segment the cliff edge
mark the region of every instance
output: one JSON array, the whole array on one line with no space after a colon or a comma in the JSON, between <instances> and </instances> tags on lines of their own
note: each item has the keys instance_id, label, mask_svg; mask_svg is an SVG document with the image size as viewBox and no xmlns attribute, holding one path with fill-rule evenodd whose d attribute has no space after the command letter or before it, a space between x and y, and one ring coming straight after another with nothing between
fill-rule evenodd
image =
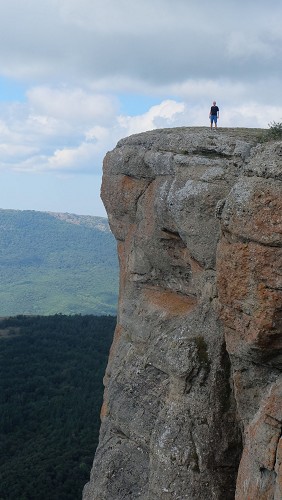
<instances>
[{"instance_id":1,"label":"cliff edge","mask_svg":"<svg viewBox=\"0 0 282 500\"><path fill-rule=\"evenodd\" d=\"M282 142L259 143L259 131L255 129L228 129L180 128L153 131L132 136L121 141L105 157L102 193L112 231L117 239L120 264L120 286L118 320L105 378L105 390L100 439L89 483L84 487L83 500L139 500L282 499L282 327Z\"/></svg>"}]
</instances>

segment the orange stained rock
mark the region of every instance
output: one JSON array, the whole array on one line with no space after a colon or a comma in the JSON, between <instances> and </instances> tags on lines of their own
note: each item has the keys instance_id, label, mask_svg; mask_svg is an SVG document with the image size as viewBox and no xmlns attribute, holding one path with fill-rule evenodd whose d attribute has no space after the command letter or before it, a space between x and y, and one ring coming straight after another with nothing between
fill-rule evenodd
<instances>
[{"instance_id":1,"label":"orange stained rock","mask_svg":"<svg viewBox=\"0 0 282 500\"><path fill-rule=\"evenodd\" d=\"M108 402L106 400L107 396L107 392L105 388L104 394L104 398L100 413L100 419L102 420L107 416L108 412Z\"/></svg>"},{"instance_id":2,"label":"orange stained rock","mask_svg":"<svg viewBox=\"0 0 282 500\"><path fill-rule=\"evenodd\" d=\"M232 217L232 232L235 234L248 236L252 239L267 243L271 241L281 241L282 233L282 208L281 187L281 183L276 183L272 181L260 180L253 191L248 204L248 210L238 213L234 210Z\"/></svg>"},{"instance_id":3,"label":"orange stained rock","mask_svg":"<svg viewBox=\"0 0 282 500\"><path fill-rule=\"evenodd\" d=\"M115 329L113 341L111 346L109 356L109 360L108 362L110 365L115 355L123 330L122 326L118 324Z\"/></svg>"},{"instance_id":4,"label":"orange stained rock","mask_svg":"<svg viewBox=\"0 0 282 500\"><path fill-rule=\"evenodd\" d=\"M195 297L187 296L178 293L174 291L168 290L163 289L155 287L156 288L145 288L143 292L143 296L148 304L148 308L162 311L166 313L167 315L172 316L184 315L189 313L196 307L197 301Z\"/></svg>"},{"instance_id":5,"label":"orange stained rock","mask_svg":"<svg viewBox=\"0 0 282 500\"><path fill-rule=\"evenodd\" d=\"M118 253L120 269L120 284L119 297L119 301L121 301L126 287L126 283L128 282L129 267L128 266L128 258L132 249L133 242L136 229L136 224L130 224L127 231L124 242L118 242Z\"/></svg>"},{"instance_id":6,"label":"orange stained rock","mask_svg":"<svg viewBox=\"0 0 282 500\"><path fill-rule=\"evenodd\" d=\"M143 237L147 238L153 235L155 231L155 227L156 211L155 209L156 193L157 188L161 181L162 180L153 180L147 188L144 194L142 202L142 218L139 223L138 227L138 231Z\"/></svg>"},{"instance_id":7,"label":"orange stained rock","mask_svg":"<svg viewBox=\"0 0 282 500\"><path fill-rule=\"evenodd\" d=\"M246 441L238 473L236 492L236 500L280 500L282 478L281 457L282 403L282 380L274 383L265 399L262 403L259 411L249 426L246 432Z\"/></svg>"},{"instance_id":8,"label":"orange stained rock","mask_svg":"<svg viewBox=\"0 0 282 500\"><path fill-rule=\"evenodd\" d=\"M227 326L237 332L231 335L227 334L227 340L228 348L235 345L237 336L237 342L243 341L255 344L259 347L272 347L277 348L282 347L282 339L279 335L279 315L281 311L282 298L281 285L281 275L279 271L282 267L282 253L280 249L275 247L267 247L255 243L229 242L225 239L219 245L217 257L218 267L218 288L221 307L221 317Z\"/></svg>"},{"instance_id":9,"label":"orange stained rock","mask_svg":"<svg viewBox=\"0 0 282 500\"><path fill-rule=\"evenodd\" d=\"M116 217L125 216L133 219L135 215L136 211L137 202L139 198L146 189L148 185L148 180L142 179L137 179L124 175L119 175L113 176L103 175L101 191L101 196L105 205L112 217Z\"/></svg>"}]
</instances>

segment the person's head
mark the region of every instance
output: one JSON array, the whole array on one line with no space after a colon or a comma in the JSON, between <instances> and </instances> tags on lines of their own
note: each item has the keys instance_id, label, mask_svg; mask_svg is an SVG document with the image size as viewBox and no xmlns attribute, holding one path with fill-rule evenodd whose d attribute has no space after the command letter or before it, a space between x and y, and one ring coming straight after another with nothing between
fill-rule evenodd
<instances>
[{"instance_id":1,"label":"person's head","mask_svg":"<svg viewBox=\"0 0 282 500\"><path fill-rule=\"evenodd\" d=\"M213 101L213 105L215 106L216 105L216 101Z\"/></svg>"}]
</instances>

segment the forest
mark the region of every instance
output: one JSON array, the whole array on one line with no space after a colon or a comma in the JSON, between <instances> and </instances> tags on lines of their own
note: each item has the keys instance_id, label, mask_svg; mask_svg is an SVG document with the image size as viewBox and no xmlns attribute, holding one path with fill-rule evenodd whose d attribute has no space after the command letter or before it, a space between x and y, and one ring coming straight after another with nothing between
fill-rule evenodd
<instances>
[{"instance_id":1,"label":"forest","mask_svg":"<svg viewBox=\"0 0 282 500\"><path fill-rule=\"evenodd\" d=\"M115 239L111 232L106 218L32 211L8 210L0 209L0 316L14 316L18 314L32 315L73 314L116 315L118 287L118 263Z\"/></svg>"},{"instance_id":2,"label":"forest","mask_svg":"<svg viewBox=\"0 0 282 500\"><path fill-rule=\"evenodd\" d=\"M99 414L102 401L103 387L102 382L116 321L115 316L71 315L58 314L50 316L19 316L0 319L0 500L76 500L81 498L83 486L88 480L98 438L100 422Z\"/></svg>"}]
</instances>

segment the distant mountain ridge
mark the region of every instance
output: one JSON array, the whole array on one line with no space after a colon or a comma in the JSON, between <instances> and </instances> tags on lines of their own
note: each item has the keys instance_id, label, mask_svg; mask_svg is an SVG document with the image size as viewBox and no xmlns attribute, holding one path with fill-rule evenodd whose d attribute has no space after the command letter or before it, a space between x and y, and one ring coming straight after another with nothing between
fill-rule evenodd
<instances>
[{"instance_id":1,"label":"distant mountain ridge","mask_svg":"<svg viewBox=\"0 0 282 500\"><path fill-rule=\"evenodd\" d=\"M37 314L44 315L60 313L65 314L115 314L118 289L118 264L115 241L106 218L66 213L0 209L0 316L23 314Z\"/></svg>"},{"instance_id":2,"label":"distant mountain ridge","mask_svg":"<svg viewBox=\"0 0 282 500\"><path fill-rule=\"evenodd\" d=\"M85 227L89 227L97 229L106 232L110 232L108 221L106 218L87 215L79 215L70 213L50 212L46 212L51 216L63 221L73 224L80 225L84 225Z\"/></svg>"}]
</instances>

